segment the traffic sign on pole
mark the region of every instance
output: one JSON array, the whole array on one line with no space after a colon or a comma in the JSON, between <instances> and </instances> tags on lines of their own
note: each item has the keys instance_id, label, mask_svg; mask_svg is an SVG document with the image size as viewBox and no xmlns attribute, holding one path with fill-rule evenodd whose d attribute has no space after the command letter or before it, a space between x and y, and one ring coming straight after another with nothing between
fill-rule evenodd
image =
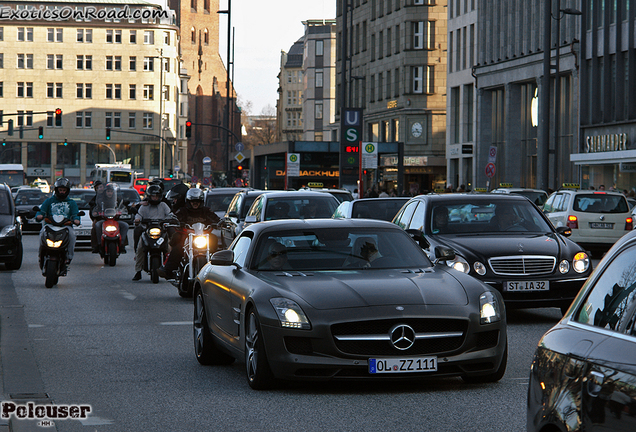
<instances>
[{"instance_id":1,"label":"traffic sign on pole","mask_svg":"<svg viewBox=\"0 0 636 432\"><path fill-rule=\"evenodd\" d=\"M495 174L496 169L494 163L488 163L486 166L485 172L487 177L489 178L493 178Z\"/></svg>"}]
</instances>

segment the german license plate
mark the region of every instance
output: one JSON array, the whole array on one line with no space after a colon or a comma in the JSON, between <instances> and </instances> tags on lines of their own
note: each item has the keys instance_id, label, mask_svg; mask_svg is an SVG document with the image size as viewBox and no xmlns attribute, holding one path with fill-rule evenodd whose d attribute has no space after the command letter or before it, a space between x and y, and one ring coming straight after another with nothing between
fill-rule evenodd
<instances>
[{"instance_id":1,"label":"german license plate","mask_svg":"<svg viewBox=\"0 0 636 432\"><path fill-rule=\"evenodd\" d=\"M369 359L369 374L388 373L405 373L428 372L432 372L437 371L437 357L423 357L419 358L405 358Z\"/></svg>"},{"instance_id":2,"label":"german license plate","mask_svg":"<svg viewBox=\"0 0 636 432\"><path fill-rule=\"evenodd\" d=\"M549 281L512 281L504 282L504 291L545 291L549 290Z\"/></svg>"},{"instance_id":3,"label":"german license plate","mask_svg":"<svg viewBox=\"0 0 636 432\"><path fill-rule=\"evenodd\" d=\"M89 230L75 230L76 237L77 236L89 236L91 235L91 231Z\"/></svg>"},{"instance_id":4,"label":"german license plate","mask_svg":"<svg viewBox=\"0 0 636 432\"><path fill-rule=\"evenodd\" d=\"M612 223L591 222L590 222L590 228L595 229L613 229L614 224Z\"/></svg>"}]
</instances>

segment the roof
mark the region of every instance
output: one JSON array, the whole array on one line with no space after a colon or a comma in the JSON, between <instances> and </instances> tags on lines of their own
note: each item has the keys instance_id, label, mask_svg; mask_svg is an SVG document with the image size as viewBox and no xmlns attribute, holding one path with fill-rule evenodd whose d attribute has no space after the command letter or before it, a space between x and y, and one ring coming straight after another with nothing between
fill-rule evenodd
<instances>
[{"instance_id":1,"label":"roof","mask_svg":"<svg viewBox=\"0 0 636 432\"><path fill-rule=\"evenodd\" d=\"M248 226L246 229L255 232L285 229L286 230L320 228L341 228L350 229L360 227L364 227L378 229L394 229L398 231L404 232L400 227L390 222L380 220L364 219L336 219L325 218L321 219L281 219L255 223Z\"/></svg>"}]
</instances>

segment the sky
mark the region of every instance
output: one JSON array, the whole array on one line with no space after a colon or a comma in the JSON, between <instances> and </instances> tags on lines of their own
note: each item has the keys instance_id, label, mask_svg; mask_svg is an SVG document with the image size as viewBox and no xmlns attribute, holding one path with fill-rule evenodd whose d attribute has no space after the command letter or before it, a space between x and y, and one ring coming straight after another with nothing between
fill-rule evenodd
<instances>
[{"instance_id":1,"label":"sky","mask_svg":"<svg viewBox=\"0 0 636 432\"><path fill-rule=\"evenodd\" d=\"M287 52L294 43L305 34L302 21L317 19L335 19L336 0L231 0L231 18L235 33L234 48L234 85L240 101L252 101L251 115L259 115L268 104L274 109L278 98L278 75L280 71L280 62L281 50ZM220 15L220 38L219 50L222 60L226 65L227 49L227 15ZM227 0L220 0L220 10L227 10Z\"/></svg>"}]
</instances>

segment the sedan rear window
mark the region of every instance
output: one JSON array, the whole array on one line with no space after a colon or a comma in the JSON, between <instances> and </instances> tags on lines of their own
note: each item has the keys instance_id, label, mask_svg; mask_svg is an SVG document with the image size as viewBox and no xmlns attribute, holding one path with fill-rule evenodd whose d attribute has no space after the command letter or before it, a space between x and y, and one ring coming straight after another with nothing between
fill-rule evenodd
<instances>
[{"instance_id":1,"label":"sedan rear window","mask_svg":"<svg viewBox=\"0 0 636 432\"><path fill-rule=\"evenodd\" d=\"M587 213L624 213L629 211L628 203L624 197L619 195L600 194L580 194L576 195L573 205L573 210L575 211Z\"/></svg>"}]
</instances>

